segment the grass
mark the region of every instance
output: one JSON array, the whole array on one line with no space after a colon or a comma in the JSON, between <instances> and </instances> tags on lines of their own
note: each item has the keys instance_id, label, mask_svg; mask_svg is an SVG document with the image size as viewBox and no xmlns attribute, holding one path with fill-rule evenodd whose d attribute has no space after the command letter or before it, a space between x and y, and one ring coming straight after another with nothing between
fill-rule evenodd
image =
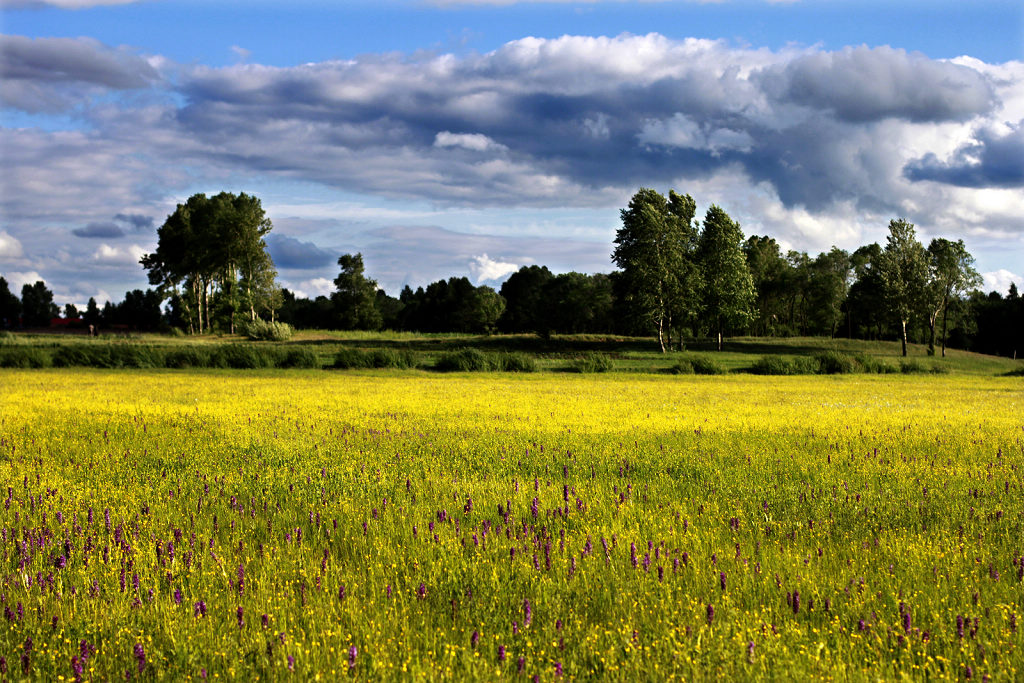
<instances>
[{"instance_id":1,"label":"grass","mask_svg":"<svg viewBox=\"0 0 1024 683\"><path fill-rule=\"evenodd\" d=\"M1021 600L1024 474L1024 392L1018 378L921 374L764 377L748 374L676 377L646 373L414 374L404 370L168 370L41 369L0 371L0 475L8 486L0 513L0 591L7 614L0 645L10 675L45 680L71 679L83 653L89 680L214 678L412 680L527 678L633 681L657 680L962 679L1020 680L1024 649Z\"/></svg>"}]
</instances>

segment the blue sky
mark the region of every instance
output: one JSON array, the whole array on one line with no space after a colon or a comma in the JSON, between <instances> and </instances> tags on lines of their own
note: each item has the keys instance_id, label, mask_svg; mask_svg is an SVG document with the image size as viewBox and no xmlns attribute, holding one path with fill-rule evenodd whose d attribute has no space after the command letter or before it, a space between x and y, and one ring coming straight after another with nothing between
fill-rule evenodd
<instances>
[{"instance_id":1,"label":"blue sky","mask_svg":"<svg viewBox=\"0 0 1024 683\"><path fill-rule=\"evenodd\" d=\"M6 171L0 181L0 273L15 285L42 277L62 301L121 299L125 290L147 285L137 257L155 246L156 229L174 206L194 192L245 191L260 196L275 226L270 246L285 285L309 296L329 291L339 253L361 250L370 272L389 292L456 274L494 285L520 265L540 262L556 270L607 271L619 210L639 185L691 193L701 214L712 202L723 207L751 234L770 234L788 248L816 253L835 245L848 249L883 239L888 219L903 215L918 226L919 237L964 239L991 289L1024 282L1024 11L1018 2L885 2L724 0L720 2L289 2L0 0L0 147Z\"/></svg>"}]
</instances>

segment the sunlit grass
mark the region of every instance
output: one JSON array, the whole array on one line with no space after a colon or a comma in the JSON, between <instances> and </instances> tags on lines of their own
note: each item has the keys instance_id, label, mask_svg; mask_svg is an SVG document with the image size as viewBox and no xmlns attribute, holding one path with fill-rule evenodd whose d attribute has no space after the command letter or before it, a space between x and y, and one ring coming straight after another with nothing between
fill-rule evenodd
<instances>
[{"instance_id":1,"label":"sunlit grass","mask_svg":"<svg viewBox=\"0 0 1024 683\"><path fill-rule=\"evenodd\" d=\"M8 489L0 516L5 622L0 648L8 678L73 679L78 664L84 680L144 677L435 679L478 679L524 676L619 680L761 678L792 680L961 679L1020 680L1022 662L1024 391L1018 378L868 376L812 377L605 375L438 375L419 372L0 370L0 471Z\"/></svg>"}]
</instances>

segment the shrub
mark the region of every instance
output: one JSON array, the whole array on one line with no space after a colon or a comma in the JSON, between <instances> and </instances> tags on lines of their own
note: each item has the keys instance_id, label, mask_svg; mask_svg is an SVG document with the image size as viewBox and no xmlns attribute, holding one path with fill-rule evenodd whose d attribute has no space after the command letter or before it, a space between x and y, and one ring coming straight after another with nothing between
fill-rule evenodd
<instances>
[{"instance_id":1,"label":"shrub","mask_svg":"<svg viewBox=\"0 0 1024 683\"><path fill-rule=\"evenodd\" d=\"M364 368L368 367L368 358L366 354L356 349L348 348L342 348L336 353L333 363L333 367L337 369L343 369Z\"/></svg>"},{"instance_id":2,"label":"shrub","mask_svg":"<svg viewBox=\"0 0 1024 683\"><path fill-rule=\"evenodd\" d=\"M525 353L519 352L501 352L494 357L494 364L496 370L508 372L533 372L537 371L537 364L535 359L531 356Z\"/></svg>"},{"instance_id":3,"label":"shrub","mask_svg":"<svg viewBox=\"0 0 1024 683\"><path fill-rule=\"evenodd\" d=\"M375 349L366 354L366 367L379 368L400 368L404 369L416 367L417 363L415 356L411 352L405 351L401 352L391 349Z\"/></svg>"},{"instance_id":4,"label":"shrub","mask_svg":"<svg viewBox=\"0 0 1024 683\"><path fill-rule=\"evenodd\" d=\"M591 353L576 359L572 366L575 371L582 373L599 373L608 372L613 369L613 362L607 355L595 353Z\"/></svg>"},{"instance_id":5,"label":"shrub","mask_svg":"<svg viewBox=\"0 0 1024 683\"><path fill-rule=\"evenodd\" d=\"M493 366L492 361L487 354L477 348L465 348L457 351L449 352L441 355L434 365L436 370L448 372L478 372L491 370Z\"/></svg>"},{"instance_id":6,"label":"shrub","mask_svg":"<svg viewBox=\"0 0 1024 683\"><path fill-rule=\"evenodd\" d=\"M63 345L54 349L52 360L53 365L57 367L106 367L104 359L99 358L104 347L88 347L84 345Z\"/></svg>"},{"instance_id":7,"label":"shrub","mask_svg":"<svg viewBox=\"0 0 1024 683\"><path fill-rule=\"evenodd\" d=\"M883 360L873 356L865 355L859 355L854 358L861 368L863 372L878 374L888 374L896 372L897 368L891 364Z\"/></svg>"},{"instance_id":8,"label":"shrub","mask_svg":"<svg viewBox=\"0 0 1024 683\"><path fill-rule=\"evenodd\" d=\"M930 367L930 372L933 374L947 374L951 371L948 366L941 364L937 362L933 362Z\"/></svg>"},{"instance_id":9,"label":"shrub","mask_svg":"<svg viewBox=\"0 0 1024 683\"><path fill-rule=\"evenodd\" d=\"M204 349L193 347L183 347L168 352L165 356L164 361L165 367L180 369L210 367L210 354Z\"/></svg>"},{"instance_id":10,"label":"shrub","mask_svg":"<svg viewBox=\"0 0 1024 683\"><path fill-rule=\"evenodd\" d=\"M678 361L678 362L669 368L668 372L672 374L682 374L691 375L696 374L692 363L688 360L683 359Z\"/></svg>"},{"instance_id":11,"label":"shrub","mask_svg":"<svg viewBox=\"0 0 1024 683\"><path fill-rule=\"evenodd\" d=\"M789 375L796 374L793 363L788 359L778 355L766 355L761 357L752 365L751 370L754 374L767 375Z\"/></svg>"},{"instance_id":12,"label":"shrub","mask_svg":"<svg viewBox=\"0 0 1024 683\"><path fill-rule=\"evenodd\" d=\"M286 323L278 322L270 322L258 318L255 320L244 323L241 327L243 334L253 341L286 341L292 337L293 331L292 327Z\"/></svg>"},{"instance_id":13,"label":"shrub","mask_svg":"<svg viewBox=\"0 0 1024 683\"><path fill-rule=\"evenodd\" d=\"M818 365L818 371L822 374L851 374L858 370L857 364L854 358L850 356L837 351L830 350L814 355Z\"/></svg>"},{"instance_id":14,"label":"shrub","mask_svg":"<svg viewBox=\"0 0 1024 683\"><path fill-rule=\"evenodd\" d=\"M724 374L725 370L716 360L703 356L696 356L690 359L695 374L708 375L715 375Z\"/></svg>"},{"instance_id":15,"label":"shrub","mask_svg":"<svg viewBox=\"0 0 1024 683\"><path fill-rule=\"evenodd\" d=\"M905 359L900 361L900 371L904 374L914 374L927 372L928 368L916 359L907 360Z\"/></svg>"},{"instance_id":16,"label":"shrub","mask_svg":"<svg viewBox=\"0 0 1024 683\"><path fill-rule=\"evenodd\" d=\"M284 356L280 359L279 366L285 368L320 368L319 360L315 353L307 348L295 348L287 350Z\"/></svg>"},{"instance_id":17,"label":"shrub","mask_svg":"<svg viewBox=\"0 0 1024 683\"><path fill-rule=\"evenodd\" d=\"M42 349L37 347L23 346L17 347L12 346L0 348L0 367L9 368L43 368L52 366L51 354Z\"/></svg>"},{"instance_id":18,"label":"shrub","mask_svg":"<svg viewBox=\"0 0 1024 683\"><path fill-rule=\"evenodd\" d=\"M278 354L274 348L261 348L247 344L225 344L216 349L211 355L209 364L213 367L240 369L253 369L275 367L278 363Z\"/></svg>"}]
</instances>

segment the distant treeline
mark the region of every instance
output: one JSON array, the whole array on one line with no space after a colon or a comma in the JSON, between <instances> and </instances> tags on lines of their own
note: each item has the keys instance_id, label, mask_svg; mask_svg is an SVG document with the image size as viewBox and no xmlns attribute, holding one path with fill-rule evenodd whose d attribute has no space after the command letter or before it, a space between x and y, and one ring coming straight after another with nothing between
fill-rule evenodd
<instances>
[{"instance_id":1,"label":"distant treeline","mask_svg":"<svg viewBox=\"0 0 1024 683\"><path fill-rule=\"evenodd\" d=\"M179 206L158 231L158 249L141 260L155 289L129 291L120 303L106 302L102 308L91 298L85 312L68 303L61 311L43 281L24 286L19 299L0 276L0 320L6 330L59 325L143 331L234 332L240 323L283 322L300 329L392 330L486 334L498 333L655 335L663 349L683 347L686 339L726 335L843 337L874 340L901 339L1012 357L1024 352L1024 302L1013 284L1007 296L979 291L981 281L962 242L936 238L926 247L916 240L912 224L892 220L886 245L869 244L849 253L836 247L812 257L805 252L784 251L769 235L745 238L739 226L720 207L710 206L703 222L695 220L695 203L691 196L640 189L623 212L612 258L619 269L607 274L555 273L540 265L523 266L497 289L473 285L467 277L450 277L391 296L366 275L361 254L341 254L333 294L308 299L275 285L276 271L262 239L273 228L255 197L222 193L209 199L197 194Z\"/></svg>"}]
</instances>

